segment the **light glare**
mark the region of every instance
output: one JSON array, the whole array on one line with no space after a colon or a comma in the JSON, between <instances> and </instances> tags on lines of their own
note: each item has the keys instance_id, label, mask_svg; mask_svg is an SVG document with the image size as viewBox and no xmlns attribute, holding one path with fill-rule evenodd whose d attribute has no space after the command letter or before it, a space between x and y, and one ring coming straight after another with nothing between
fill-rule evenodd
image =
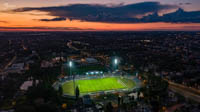
<instances>
[{"instance_id":1,"label":"light glare","mask_svg":"<svg viewBox=\"0 0 200 112\"><path fill-rule=\"evenodd\" d=\"M116 58L114 61L115 64L118 64L118 60Z\"/></svg>"},{"instance_id":2,"label":"light glare","mask_svg":"<svg viewBox=\"0 0 200 112\"><path fill-rule=\"evenodd\" d=\"M72 67L72 61L69 62L69 67Z\"/></svg>"}]
</instances>

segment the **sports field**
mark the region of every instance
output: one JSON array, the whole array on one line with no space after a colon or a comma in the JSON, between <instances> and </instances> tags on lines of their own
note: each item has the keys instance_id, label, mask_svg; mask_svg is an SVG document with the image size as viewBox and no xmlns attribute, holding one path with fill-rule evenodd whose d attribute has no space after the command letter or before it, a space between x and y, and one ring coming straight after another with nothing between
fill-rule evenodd
<instances>
[{"instance_id":1,"label":"sports field","mask_svg":"<svg viewBox=\"0 0 200 112\"><path fill-rule=\"evenodd\" d=\"M107 78L90 79L80 80L76 80L75 83L77 87L78 85L81 94L85 94L93 92L105 91L110 90L124 89L133 88L135 86L135 82L132 80L124 78L116 77L105 77ZM70 95L74 95L74 92L73 81L70 81L63 84L63 93L66 94Z\"/></svg>"}]
</instances>

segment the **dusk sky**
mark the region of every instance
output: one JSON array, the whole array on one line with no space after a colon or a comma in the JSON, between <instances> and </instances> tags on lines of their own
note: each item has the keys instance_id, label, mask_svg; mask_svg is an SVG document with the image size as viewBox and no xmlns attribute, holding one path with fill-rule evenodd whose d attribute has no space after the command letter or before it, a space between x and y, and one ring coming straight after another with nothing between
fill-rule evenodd
<instances>
[{"instance_id":1,"label":"dusk sky","mask_svg":"<svg viewBox=\"0 0 200 112\"><path fill-rule=\"evenodd\" d=\"M186 30L191 31L200 30L200 0L0 0L0 31L37 31L76 31L74 30L83 31L106 31L139 31L172 30Z\"/></svg>"}]
</instances>

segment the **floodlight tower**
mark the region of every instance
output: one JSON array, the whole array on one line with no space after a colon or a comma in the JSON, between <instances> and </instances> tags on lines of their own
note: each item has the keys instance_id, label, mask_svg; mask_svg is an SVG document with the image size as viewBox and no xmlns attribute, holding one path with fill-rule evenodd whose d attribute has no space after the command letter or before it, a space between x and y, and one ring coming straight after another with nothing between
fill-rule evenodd
<instances>
[{"instance_id":1,"label":"floodlight tower","mask_svg":"<svg viewBox=\"0 0 200 112\"><path fill-rule=\"evenodd\" d=\"M73 65L72 61L69 61L69 64L70 76L72 75L72 70L71 70Z\"/></svg>"},{"instance_id":2,"label":"floodlight tower","mask_svg":"<svg viewBox=\"0 0 200 112\"><path fill-rule=\"evenodd\" d=\"M69 61L69 65L70 73L70 77L72 74L73 62L71 61ZM75 75L73 75L73 80L74 92L75 94Z\"/></svg>"},{"instance_id":3,"label":"floodlight tower","mask_svg":"<svg viewBox=\"0 0 200 112\"><path fill-rule=\"evenodd\" d=\"M119 62L119 61L116 57L114 60L114 64L115 70L117 70Z\"/></svg>"}]
</instances>

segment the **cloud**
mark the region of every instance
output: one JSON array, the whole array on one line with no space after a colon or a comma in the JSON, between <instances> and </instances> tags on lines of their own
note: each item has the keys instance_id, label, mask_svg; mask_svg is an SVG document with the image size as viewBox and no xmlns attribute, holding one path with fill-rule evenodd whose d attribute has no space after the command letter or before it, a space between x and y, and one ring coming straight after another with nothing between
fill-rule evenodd
<instances>
[{"instance_id":1,"label":"cloud","mask_svg":"<svg viewBox=\"0 0 200 112\"><path fill-rule=\"evenodd\" d=\"M128 23L133 23L138 21L138 16L142 16L153 13L158 12L162 12L162 11L175 9L178 7L174 5L161 4L158 2L141 2L143 3L130 4L126 5L122 4L118 5L114 5L108 6L109 5L89 4L76 4L64 6L46 7L38 7L40 8L33 7L19 8L11 11L16 12L37 11L41 11L49 13L47 14L53 16L55 16L58 20L58 18L62 18L62 20L66 19L75 20L87 21L96 22L108 22L125 23L130 22ZM51 21L53 20L43 19L40 21Z\"/></svg>"},{"instance_id":2,"label":"cloud","mask_svg":"<svg viewBox=\"0 0 200 112\"><path fill-rule=\"evenodd\" d=\"M187 12L180 8L174 12L166 14L162 15L164 16L160 16L156 13L152 14L153 15L146 16L139 20L141 22L164 22L179 23L200 23L200 11L195 11Z\"/></svg>"},{"instance_id":3,"label":"cloud","mask_svg":"<svg viewBox=\"0 0 200 112\"><path fill-rule=\"evenodd\" d=\"M40 26L38 27L0 27L0 30L21 30L19 29L24 30L57 30L60 31L58 30L63 31L67 31L82 30L96 30L94 29L83 29L75 27L50 27Z\"/></svg>"},{"instance_id":4,"label":"cloud","mask_svg":"<svg viewBox=\"0 0 200 112\"><path fill-rule=\"evenodd\" d=\"M200 23L200 11L193 11L187 12L175 5L160 4L159 2L141 2L143 3L130 4L126 5L122 4L114 5L110 5L88 4L76 4L64 6L46 7L40 7L38 8L34 7L20 8L12 10L12 12L20 12L35 11L39 11L46 12L48 15L56 17L52 19L40 19L40 21L50 22L51 21L63 21L67 19L72 20L77 20L93 22L98 22L119 23L140 23L157 22L161 22L182 23ZM171 10L175 10L174 12L166 13L161 16L160 17L159 13L173 11Z\"/></svg>"},{"instance_id":5,"label":"cloud","mask_svg":"<svg viewBox=\"0 0 200 112\"><path fill-rule=\"evenodd\" d=\"M185 4L185 5L189 5L193 4L188 2L186 3Z\"/></svg>"},{"instance_id":6,"label":"cloud","mask_svg":"<svg viewBox=\"0 0 200 112\"><path fill-rule=\"evenodd\" d=\"M61 18L59 17L56 18L50 19L40 19L40 21L44 21L48 22L53 21L65 21L67 19L62 17Z\"/></svg>"},{"instance_id":7,"label":"cloud","mask_svg":"<svg viewBox=\"0 0 200 112\"><path fill-rule=\"evenodd\" d=\"M181 28L192 29L190 30L195 29L196 29L200 30L200 26L184 26Z\"/></svg>"},{"instance_id":8,"label":"cloud","mask_svg":"<svg viewBox=\"0 0 200 112\"><path fill-rule=\"evenodd\" d=\"M3 4L4 8L2 9L8 10L6 9L11 9L16 8L16 5L13 5L7 2L6 2L4 3Z\"/></svg>"},{"instance_id":9,"label":"cloud","mask_svg":"<svg viewBox=\"0 0 200 112\"><path fill-rule=\"evenodd\" d=\"M179 5L191 5L193 3L187 2L185 3L179 3Z\"/></svg>"},{"instance_id":10,"label":"cloud","mask_svg":"<svg viewBox=\"0 0 200 112\"><path fill-rule=\"evenodd\" d=\"M0 21L0 23L9 23L6 21Z\"/></svg>"}]
</instances>

